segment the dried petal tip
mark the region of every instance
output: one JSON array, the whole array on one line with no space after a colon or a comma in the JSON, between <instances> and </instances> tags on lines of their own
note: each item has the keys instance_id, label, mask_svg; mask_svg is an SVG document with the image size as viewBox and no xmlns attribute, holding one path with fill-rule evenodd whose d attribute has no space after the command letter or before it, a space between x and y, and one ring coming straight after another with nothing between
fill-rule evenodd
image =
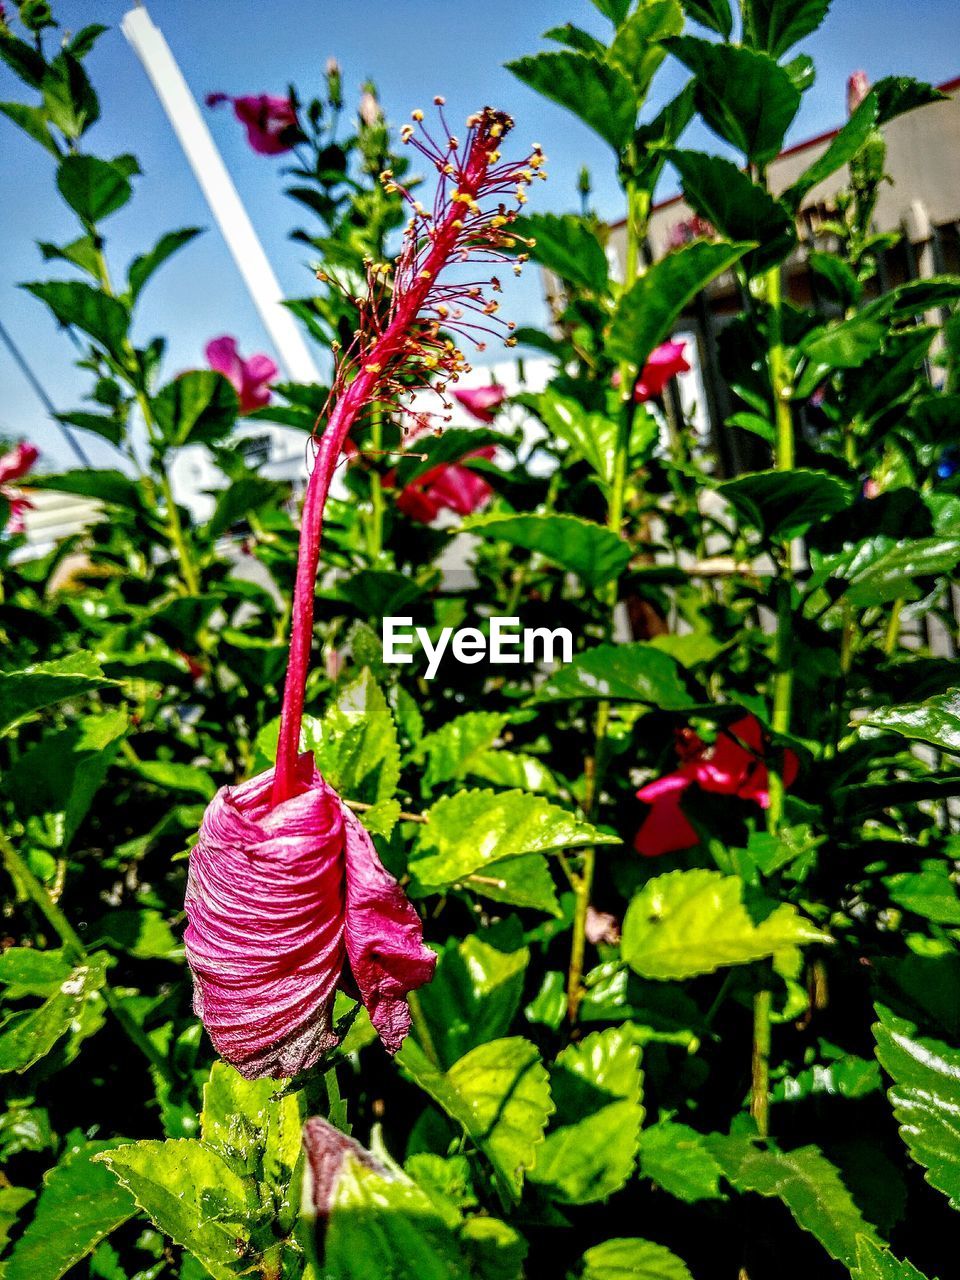
<instances>
[{"instance_id":1,"label":"dried petal tip","mask_svg":"<svg viewBox=\"0 0 960 1280\"><path fill-rule=\"evenodd\" d=\"M296 793L278 805L272 804L273 769L239 786L222 788L208 807L190 861L186 905L189 924L185 937L187 957L195 979L194 1006L219 1053L247 1078L291 1076L315 1064L338 1040L332 1026L332 1001L350 972L384 1046L395 1053L410 1027L405 995L431 978L436 956L423 946L421 921L400 887L382 867L369 835L318 773L311 754L298 758Z\"/></svg>"},{"instance_id":2,"label":"dried petal tip","mask_svg":"<svg viewBox=\"0 0 960 1280\"><path fill-rule=\"evenodd\" d=\"M357 1141L341 1132L322 1117L312 1117L305 1122L302 1134L302 1141L305 1157L302 1209L303 1217L308 1221L315 1221L324 1229L329 1218L332 1200L340 1176L346 1162L350 1159L386 1178L391 1177L390 1171Z\"/></svg>"}]
</instances>

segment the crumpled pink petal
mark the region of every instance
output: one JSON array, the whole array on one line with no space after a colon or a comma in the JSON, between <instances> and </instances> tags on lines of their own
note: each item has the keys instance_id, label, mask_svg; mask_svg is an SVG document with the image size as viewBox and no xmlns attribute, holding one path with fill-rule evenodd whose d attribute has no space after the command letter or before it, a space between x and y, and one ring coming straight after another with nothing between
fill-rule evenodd
<instances>
[{"instance_id":1,"label":"crumpled pink petal","mask_svg":"<svg viewBox=\"0 0 960 1280\"><path fill-rule=\"evenodd\" d=\"M682 795L695 779L687 766L680 770L655 780L639 790L636 797L652 806L636 834L634 848L645 857L655 857L693 847L700 841L697 834L680 807Z\"/></svg>"},{"instance_id":2,"label":"crumpled pink petal","mask_svg":"<svg viewBox=\"0 0 960 1280\"><path fill-rule=\"evenodd\" d=\"M668 382L679 373L690 371L690 366L685 358L686 343L667 341L656 348L648 359L635 386L634 399L641 404L662 394Z\"/></svg>"},{"instance_id":3,"label":"crumpled pink petal","mask_svg":"<svg viewBox=\"0 0 960 1280\"><path fill-rule=\"evenodd\" d=\"M370 838L318 772L311 754L298 758L298 794L276 806L270 803L275 771L269 770L239 786L222 788L208 807L191 858L185 906L189 922L185 937L187 956L195 981L194 1006L219 1054L247 1078L292 1076L317 1062L338 1041L332 1026L333 1000L349 956L362 997L388 1050L397 1050L410 1023L404 1000L408 991L430 979L435 955L423 946L420 919L396 883L381 866Z\"/></svg>"}]
</instances>

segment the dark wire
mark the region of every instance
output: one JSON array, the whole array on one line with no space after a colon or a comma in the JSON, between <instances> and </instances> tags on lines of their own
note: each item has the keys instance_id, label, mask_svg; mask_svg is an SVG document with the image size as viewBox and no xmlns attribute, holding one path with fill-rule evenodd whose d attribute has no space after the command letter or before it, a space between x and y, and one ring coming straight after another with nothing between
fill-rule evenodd
<instances>
[{"instance_id":1,"label":"dark wire","mask_svg":"<svg viewBox=\"0 0 960 1280\"><path fill-rule=\"evenodd\" d=\"M56 423L65 439L82 466L90 468L92 464L81 445L66 424L59 419L54 404L4 325L0 321L0 339L6 347L14 361L50 416Z\"/></svg>"}]
</instances>

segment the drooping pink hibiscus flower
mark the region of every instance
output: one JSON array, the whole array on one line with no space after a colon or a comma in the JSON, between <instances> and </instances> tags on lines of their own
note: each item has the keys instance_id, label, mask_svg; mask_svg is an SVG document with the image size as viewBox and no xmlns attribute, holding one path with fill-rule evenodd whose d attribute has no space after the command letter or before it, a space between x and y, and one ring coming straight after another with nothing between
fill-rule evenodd
<instances>
[{"instance_id":1,"label":"drooping pink hibiscus flower","mask_svg":"<svg viewBox=\"0 0 960 1280\"><path fill-rule=\"evenodd\" d=\"M277 365L270 357L263 353L255 354L246 359L240 356L236 339L226 334L210 341L204 350L209 366L226 377L237 391L240 401L240 412L245 414L268 405L271 399L270 384L277 378L279 371Z\"/></svg>"},{"instance_id":2,"label":"drooping pink hibiscus flower","mask_svg":"<svg viewBox=\"0 0 960 1280\"><path fill-rule=\"evenodd\" d=\"M488 424L494 421L497 410L503 402L507 395L506 389L498 384L494 383L482 386L454 390L453 396L467 411L480 421Z\"/></svg>"},{"instance_id":3,"label":"drooping pink hibiscus flower","mask_svg":"<svg viewBox=\"0 0 960 1280\"><path fill-rule=\"evenodd\" d=\"M753 715L748 715L721 729L714 744L708 747L692 731L685 731L678 743L678 753L682 761L679 769L644 786L637 793L637 798L652 806L635 837L635 849L645 856L653 857L694 847L699 843L698 835L682 811L681 800L687 789L695 783L704 791L751 800L763 808L770 806L769 773L764 760L766 748L762 726ZM779 766L784 785L790 786L798 774L798 759L793 751L785 749Z\"/></svg>"},{"instance_id":4,"label":"drooping pink hibiscus flower","mask_svg":"<svg viewBox=\"0 0 960 1280\"><path fill-rule=\"evenodd\" d=\"M273 769L237 787L222 788L208 808L191 859L185 908L190 923L185 935L187 957L195 978L195 1006L218 1052L248 1077L294 1075L337 1043L331 1014L337 988L357 989L383 1042L392 1053L399 1048L411 1022L404 996L431 978L436 956L423 945L420 919L396 881L384 870L368 833L318 772L311 753L299 756L295 792L280 804L272 804Z\"/></svg>"},{"instance_id":5,"label":"drooping pink hibiscus flower","mask_svg":"<svg viewBox=\"0 0 960 1280\"><path fill-rule=\"evenodd\" d=\"M0 494L9 506L9 514L5 530L13 535L25 532L25 512L34 506L15 486L15 482L27 475L35 464L39 456L39 451L32 443L22 442L0 457Z\"/></svg>"},{"instance_id":6,"label":"drooping pink hibiscus flower","mask_svg":"<svg viewBox=\"0 0 960 1280\"><path fill-rule=\"evenodd\" d=\"M400 191L414 212L385 304L381 263L368 265L368 299L360 306L360 325L352 345L339 355L302 509L288 661L280 720L276 766L238 787L222 788L209 805L189 861L187 956L195 978L195 1007L223 1056L248 1077L291 1074L312 1066L337 1039L330 1018L335 990L355 985L386 1048L395 1052L410 1025L405 996L430 978L436 957L423 946L420 918L379 860L370 837L299 746L313 639L313 618L324 509L334 474L351 429L373 405L434 383L443 389L463 372L466 358L449 336L451 331L474 335L477 327L464 321L459 331L453 306L457 288L437 281L450 263L507 257L505 239L516 211L505 212L504 198L522 192L544 161L539 149L519 163L500 161L500 147L513 121L488 107L470 118L463 149L445 128L446 150L407 125L400 135L430 159L440 176L438 195L430 215L388 172L382 176L387 191ZM470 301L485 305L482 288L470 286Z\"/></svg>"},{"instance_id":7,"label":"drooping pink hibiscus flower","mask_svg":"<svg viewBox=\"0 0 960 1280\"><path fill-rule=\"evenodd\" d=\"M207 95L206 102L209 107L216 107L227 101L232 102L235 116L245 127L249 144L256 153L266 155L278 155L290 151L299 139L300 131L295 106L289 98L265 94L234 97L223 93L212 93Z\"/></svg>"}]
</instances>

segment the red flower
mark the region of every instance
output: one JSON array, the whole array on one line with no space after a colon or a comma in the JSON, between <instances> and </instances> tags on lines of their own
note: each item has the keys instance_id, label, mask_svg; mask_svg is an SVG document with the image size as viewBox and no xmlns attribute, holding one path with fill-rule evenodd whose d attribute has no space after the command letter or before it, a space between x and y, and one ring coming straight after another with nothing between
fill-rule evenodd
<instances>
[{"instance_id":1,"label":"red flower","mask_svg":"<svg viewBox=\"0 0 960 1280\"><path fill-rule=\"evenodd\" d=\"M707 746L694 734L686 732L677 750L683 762L678 770L646 785L637 792L637 797L652 807L635 837L635 848L643 855L652 857L693 847L699 843L699 837L682 811L681 800L685 790L695 782L703 791L734 796L757 803L762 809L769 806L769 772L764 762L765 746L762 727L753 715L748 715L721 730L713 746ZM798 774L798 760L794 752L785 748L780 768L784 786L790 786Z\"/></svg>"},{"instance_id":2,"label":"red flower","mask_svg":"<svg viewBox=\"0 0 960 1280\"><path fill-rule=\"evenodd\" d=\"M310 1066L339 1041L331 1025L336 989L355 986L386 1049L396 1053L411 1023L404 997L432 977L436 956L423 945L421 920L396 881L383 869L369 834L317 771L311 753L298 758L294 792L279 804L272 802L273 768L236 787L223 787L208 807L191 857L185 907L189 922L185 937L187 957L195 979L194 1006L218 1052L246 1077L294 1075Z\"/></svg>"},{"instance_id":3,"label":"red flower","mask_svg":"<svg viewBox=\"0 0 960 1280\"><path fill-rule=\"evenodd\" d=\"M396 500L397 508L410 518L420 523L430 524L442 509L449 509L462 516L469 515L487 501L493 492L490 486L477 474L467 467L455 463L439 465L418 477L401 491ZM495 455L495 446L488 446L466 455L464 459L475 457L490 459ZM389 482L393 473L384 478Z\"/></svg>"},{"instance_id":4,"label":"red flower","mask_svg":"<svg viewBox=\"0 0 960 1280\"><path fill-rule=\"evenodd\" d=\"M452 395L465 409L481 422L492 423L497 410L507 396L507 389L497 384L490 384L482 386L455 390Z\"/></svg>"},{"instance_id":5,"label":"red flower","mask_svg":"<svg viewBox=\"0 0 960 1280\"><path fill-rule=\"evenodd\" d=\"M655 397L662 395L667 383L679 373L691 371L684 355L686 344L668 341L656 348L647 361L635 386L634 399L639 403L644 403Z\"/></svg>"},{"instance_id":6,"label":"red flower","mask_svg":"<svg viewBox=\"0 0 960 1280\"><path fill-rule=\"evenodd\" d=\"M206 358L211 368L225 376L237 391L240 401L240 412L245 414L266 406L271 400L270 383L278 377L279 370L274 361L265 354L255 354L245 360L239 354L236 338L224 335L209 342L205 349Z\"/></svg>"},{"instance_id":7,"label":"red flower","mask_svg":"<svg viewBox=\"0 0 960 1280\"><path fill-rule=\"evenodd\" d=\"M219 92L207 95L206 102L209 107L215 107L227 101L232 102L236 118L245 126L249 143L253 150L264 155L276 155L290 151L299 138L300 131L294 103L288 98L264 94L233 97Z\"/></svg>"},{"instance_id":8,"label":"red flower","mask_svg":"<svg viewBox=\"0 0 960 1280\"><path fill-rule=\"evenodd\" d=\"M23 478L33 467L39 456L39 452L35 446L26 442L22 442L0 457L0 494L9 505L10 511L5 531L14 534L22 534L25 530L24 512L34 505L11 484Z\"/></svg>"}]
</instances>

